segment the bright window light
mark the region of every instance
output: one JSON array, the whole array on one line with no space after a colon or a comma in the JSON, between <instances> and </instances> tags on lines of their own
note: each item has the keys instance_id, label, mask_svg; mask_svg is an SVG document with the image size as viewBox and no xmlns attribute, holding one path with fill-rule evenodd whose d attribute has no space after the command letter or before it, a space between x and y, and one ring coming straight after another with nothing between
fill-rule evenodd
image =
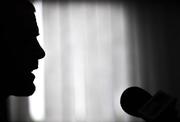
<instances>
[{"instance_id":1,"label":"bright window light","mask_svg":"<svg viewBox=\"0 0 180 122\"><path fill-rule=\"evenodd\" d=\"M86 107L85 96L85 65L84 61L85 61L84 55L84 50L83 50L85 45L84 44L86 41L87 40L85 36L86 36L85 30L87 30L86 25L87 23L84 21L86 20L85 15L86 14L85 12L86 6L84 5L81 9L80 11L76 11L78 7L77 5L71 4L69 8L70 14L70 27L71 31L70 36L71 43L73 44L72 48L73 52L72 53L73 57L72 67L73 77L74 87L75 105L74 103L75 111L75 115L77 120L80 121L85 121L86 117L86 112L85 105ZM77 43L78 42L80 43Z\"/></svg>"},{"instance_id":2,"label":"bright window light","mask_svg":"<svg viewBox=\"0 0 180 122\"><path fill-rule=\"evenodd\" d=\"M44 98L45 100L44 95L44 60L41 59L39 62L39 67L36 71L32 72L34 73L36 77L34 83L36 87L37 88L35 92L30 98L30 113L33 120L38 121L43 121L45 114L45 109L44 105L45 107ZM36 13L35 13L39 29L40 35L37 37L39 42L42 47L43 47L43 28L42 24L43 26L42 15L42 2L40 1L36 2L34 2L34 5L36 9Z\"/></svg>"},{"instance_id":3,"label":"bright window light","mask_svg":"<svg viewBox=\"0 0 180 122\"><path fill-rule=\"evenodd\" d=\"M113 122L118 120L121 121L128 122L130 119L128 115L124 113L119 104L119 100L120 96L124 90L130 83L129 73L130 67L129 50L130 52L127 15L123 6L101 4L81 4L77 3L63 4L44 4L43 9L46 16L42 16L42 2L39 0L38 2L34 2L36 13L37 22L40 30L40 35L38 39L43 48L43 36L48 37L49 45L47 45L47 52L49 52L49 57L52 53L51 61L55 59L55 63L50 63L52 69L55 68L51 79L46 81L46 83L50 83L46 92L47 94L45 102L44 64L44 60L40 60L39 65L39 69L34 72L36 76L35 83L37 88L35 94L30 99L30 112L34 121L43 122L47 121L58 122L65 122L69 121L78 122L90 122L109 121ZM45 30L43 35L43 17L45 18L44 25ZM46 117L45 116L45 106L47 110ZM62 53L66 52L66 54Z\"/></svg>"}]
</instances>

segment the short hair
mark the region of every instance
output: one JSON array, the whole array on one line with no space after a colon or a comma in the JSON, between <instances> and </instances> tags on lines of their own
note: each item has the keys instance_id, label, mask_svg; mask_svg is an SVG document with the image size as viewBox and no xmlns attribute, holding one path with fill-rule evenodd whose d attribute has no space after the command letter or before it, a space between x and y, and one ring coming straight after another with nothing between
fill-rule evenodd
<instances>
[{"instance_id":1,"label":"short hair","mask_svg":"<svg viewBox=\"0 0 180 122\"><path fill-rule=\"evenodd\" d=\"M0 8L4 9L3 13L4 12L9 11L9 12L13 12L10 10L15 9L13 10L18 10L22 9L26 11L35 11L35 9L32 3L28 0L5 0L7 1L2 1L1 3L1 7Z\"/></svg>"},{"instance_id":2,"label":"short hair","mask_svg":"<svg viewBox=\"0 0 180 122\"><path fill-rule=\"evenodd\" d=\"M2 16L1 19L3 19L5 22L11 20L9 21L13 21L13 19L17 19L18 16L22 15L23 12L24 14L27 13L27 14L30 13L35 12L35 9L32 3L28 0L6 0L8 1L3 0L1 4L0 10L1 12L0 16ZM15 18L12 17L17 17Z\"/></svg>"},{"instance_id":3,"label":"short hair","mask_svg":"<svg viewBox=\"0 0 180 122\"><path fill-rule=\"evenodd\" d=\"M1 24L0 28L2 36L4 36L3 39L7 40L7 37L12 36L12 34L17 35L17 32L21 32L19 31L24 25L27 26L29 26L26 24L21 22L24 22L23 19L26 19L26 21L34 21L34 22L36 21L34 16L33 13L35 12L35 8L32 3L28 0L3 0L1 5L0 10L2 13L1 15L0 13L1 18L0 19L0 24ZM31 16L32 19L30 20L27 19L26 16ZM33 31L37 31L39 30L35 30ZM22 31L23 33L23 28ZM25 27L27 28L29 27Z\"/></svg>"}]
</instances>

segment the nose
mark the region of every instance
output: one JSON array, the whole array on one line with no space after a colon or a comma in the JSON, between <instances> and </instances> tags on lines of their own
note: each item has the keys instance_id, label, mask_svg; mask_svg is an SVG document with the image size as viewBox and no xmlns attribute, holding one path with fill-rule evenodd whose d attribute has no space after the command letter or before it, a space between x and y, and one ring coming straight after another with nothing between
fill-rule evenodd
<instances>
[{"instance_id":1,"label":"nose","mask_svg":"<svg viewBox=\"0 0 180 122\"><path fill-rule=\"evenodd\" d=\"M41 59L45 57L45 52L41 46L40 45L38 41L39 40L34 41L36 42L35 46L36 45L34 49L34 55L35 55L37 59Z\"/></svg>"},{"instance_id":2,"label":"nose","mask_svg":"<svg viewBox=\"0 0 180 122\"><path fill-rule=\"evenodd\" d=\"M45 57L45 52L39 44L39 46L38 59L41 59Z\"/></svg>"}]
</instances>

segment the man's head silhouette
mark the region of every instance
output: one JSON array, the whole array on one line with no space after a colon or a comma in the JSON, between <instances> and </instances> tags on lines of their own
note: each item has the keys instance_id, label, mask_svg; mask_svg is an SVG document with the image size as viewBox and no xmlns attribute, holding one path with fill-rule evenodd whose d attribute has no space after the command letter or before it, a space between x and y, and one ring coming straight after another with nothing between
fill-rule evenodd
<instances>
[{"instance_id":1,"label":"man's head silhouette","mask_svg":"<svg viewBox=\"0 0 180 122\"><path fill-rule=\"evenodd\" d=\"M32 73L32 71L38 68L38 60L44 57L45 56L45 52L44 51L39 44L37 39L36 38L39 34L38 27L36 21L35 14L35 9L33 5L27 0L14 0L10 1L8 0L5 2L3 1L1 5L1 12L0 16L1 16L0 22L1 34L0 41L1 39L0 46L1 57L0 66L1 64L0 71L0 77L1 75L0 84L0 96L2 97L11 95L20 96L28 96L34 93L35 89L35 87L33 83L35 77Z\"/></svg>"}]
</instances>

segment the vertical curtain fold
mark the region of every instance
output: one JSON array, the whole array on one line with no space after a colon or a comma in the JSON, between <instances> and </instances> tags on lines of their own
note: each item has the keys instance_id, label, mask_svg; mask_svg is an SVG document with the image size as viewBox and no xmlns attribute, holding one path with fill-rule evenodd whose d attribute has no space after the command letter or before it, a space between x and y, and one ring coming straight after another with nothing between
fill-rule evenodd
<instances>
[{"instance_id":1,"label":"vertical curtain fold","mask_svg":"<svg viewBox=\"0 0 180 122\"><path fill-rule=\"evenodd\" d=\"M120 3L115 4L110 2L96 2L88 3L82 2L45 3L43 8L44 18L44 27L45 43L47 52L46 71L45 77L46 87L46 118L50 121L85 121L89 122L104 121L102 122L111 121L128 121L129 116L123 113L119 104L120 95L124 89L131 85L133 81L130 81L130 65L131 57L129 56L130 50L129 42L128 33L128 24L126 11Z\"/></svg>"}]
</instances>

